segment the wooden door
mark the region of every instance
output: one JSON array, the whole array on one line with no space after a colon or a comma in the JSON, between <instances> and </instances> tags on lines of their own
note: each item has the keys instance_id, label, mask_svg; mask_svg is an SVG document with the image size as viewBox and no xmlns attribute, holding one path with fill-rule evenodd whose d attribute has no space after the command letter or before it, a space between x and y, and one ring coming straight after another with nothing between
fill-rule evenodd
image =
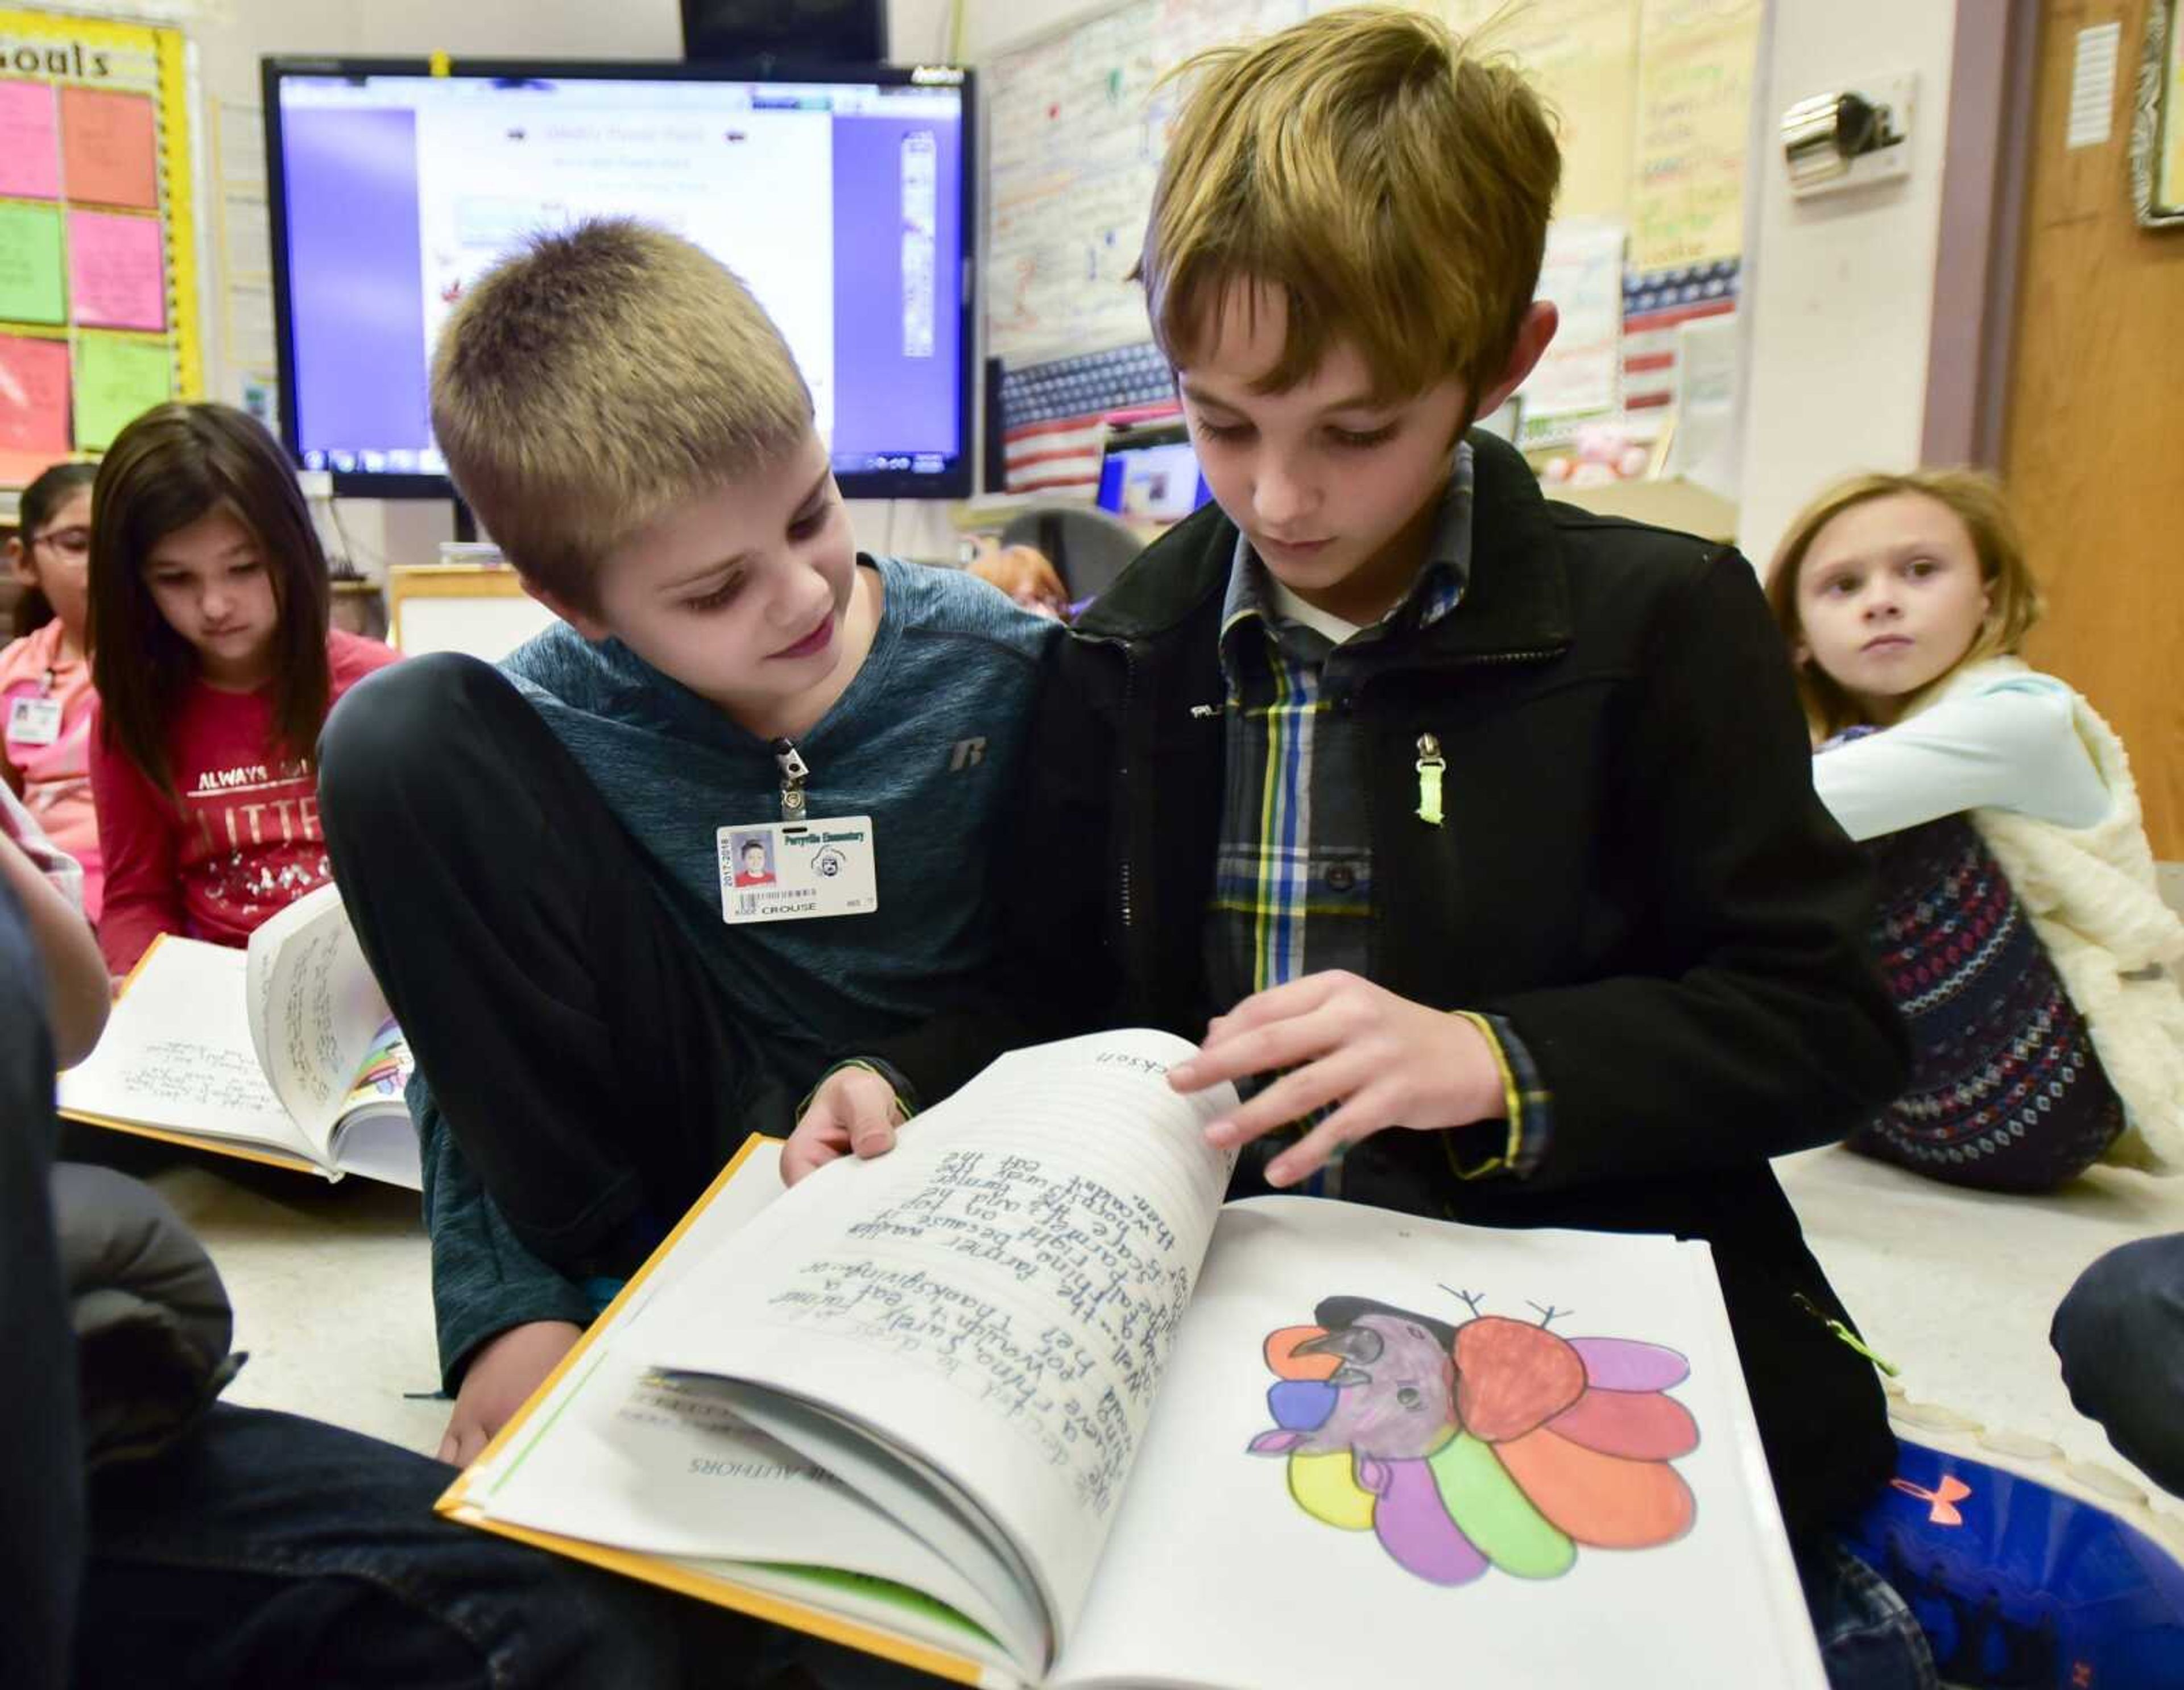
<instances>
[{"instance_id":1,"label":"wooden door","mask_svg":"<svg viewBox=\"0 0 2184 1690\"><path fill-rule=\"evenodd\" d=\"M2003 461L2033 562L2048 594L2049 616L2027 647L2028 661L2080 688L2116 728L2130 752L2157 858L2184 859L2184 229L2148 231L2137 225L2127 185L2131 115L2149 0L2046 0L2041 8L2037 76ZM2067 146L2073 67L2079 31L2113 21L2123 25L2109 139L2074 148Z\"/></svg>"}]
</instances>

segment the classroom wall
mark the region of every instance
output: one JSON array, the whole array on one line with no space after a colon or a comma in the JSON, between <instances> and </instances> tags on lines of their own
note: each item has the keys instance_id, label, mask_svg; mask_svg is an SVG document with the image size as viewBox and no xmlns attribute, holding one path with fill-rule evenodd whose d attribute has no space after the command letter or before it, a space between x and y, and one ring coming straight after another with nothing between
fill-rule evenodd
<instances>
[{"instance_id":1,"label":"classroom wall","mask_svg":"<svg viewBox=\"0 0 2184 1690\"><path fill-rule=\"evenodd\" d=\"M610 7L570 0L149 0L111 10L181 25L197 45L200 81L199 123L212 101L259 105L259 57L269 53L412 55L441 49L459 56L676 59L682 55L679 0L621 0ZM343 499L342 533L358 566L377 577L387 562L431 562L440 541L451 537L451 510L439 503ZM877 550L891 538L897 549L952 558L955 541L941 506L916 507L905 501L891 514L886 504L854 503L850 508L860 544ZM945 52L948 0L889 0L891 46L897 58L937 59ZM223 255L209 251L204 303L208 393L232 400L239 392L222 336Z\"/></svg>"},{"instance_id":2,"label":"classroom wall","mask_svg":"<svg viewBox=\"0 0 2184 1690\"><path fill-rule=\"evenodd\" d=\"M1800 201L1791 196L1778 142L1765 147L1747 196L1751 239L1743 306L1750 314L1739 540L1763 570L1790 518L1823 483L1858 470L1911 468L1920 460L1926 423L1937 285L1942 282L1945 151L1958 27L1983 28L2001 8L1988 0L1905 5L1899 0L1834 0L1824 6L1777 0L1754 96L1772 115L1810 94L1856 86L1863 78L1912 71L1919 77L1910 176L1903 181ZM1945 282L1961 297L1983 293L1984 253L1980 278L1968 278L1960 265L1975 255L1960 253Z\"/></svg>"},{"instance_id":3,"label":"classroom wall","mask_svg":"<svg viewBox=\"0 0 2184 1690\"><path fill-rule=\"evenodd\" d=\"M963 0L965 55L972 63L981 63L1009 47L1047 32L1061 25L1112 8L1117 0Z\"/></svg>"},{"instance_id":4,"label":"classroom wall","mask_svg":"<svg viewBox=\"0 0 2184 1690\"><path fill-rule=\"evenodd\" d=\"M1820 482L1860 467L1911 466L1936 442L1953 457L1972 456L1981 376L1981 338L1993 265L1990 251L2004 63L1995 37L2000 0L1836 0L1827 5L1769 0L1755 81L1755 157L1747 177L1742 310L1747 359L1741 536L1747 554L1763 563L1788 518ZM1780 109L1802 96L1874 76L1908 71L1918 77L1914 170L1901 184L1793 203L1774 132ZM1112 4L1105 0L965 0L967 53L979 60Z\"/></svg>"},{"instance_id":5,"label":"classroom wall","mask_svg":"<svg viewBox=\"0 0 2184 1690\"><path fill-rule=\"evenodd\" d=\"M1991 0L1843 0L1823 8L1772 0L1758 96L1769 112L1840 77L1907 69L1920 75L1918 155L1911 180L1897 187L1792 205L1777 152L1768 148L1747 205L1753 258L1745 300L1752 327L1743 460L1745 549L1763 560L1788 516L1817 482L1855 466L1916 462L1927 425L1945 202L1942 153L1959 40L1957 19L1987 16ZM267 52L521 53L670 58L680 51L677 0L633 0L604 9L566 0L472 0L460 8L415 0L174 0L165 6L197 40L208 97L255 104L258 54ZM442 506L343 501L344 522L362 566L429 557L448 527ZM972 62L1112 3L1111 0L961 0L964 56ZM941 557L954 549L943 506L853 506L861 544ZM897 58L940 57L949 42L949 0L890 0L890 26ZM208 288L209 385L230 397L229 370Z\"/></svg>"}]
</instances>

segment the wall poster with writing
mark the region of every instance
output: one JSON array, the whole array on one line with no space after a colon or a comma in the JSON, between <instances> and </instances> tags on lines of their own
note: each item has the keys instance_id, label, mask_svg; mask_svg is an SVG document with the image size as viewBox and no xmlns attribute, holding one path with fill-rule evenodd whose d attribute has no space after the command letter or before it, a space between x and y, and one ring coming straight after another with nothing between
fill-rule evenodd
<instances>
[{"instance_id":1,"label":"wall poster with writing","mask_svg":"<svg viewBox=\"0 0 2184 1690\"><path fill-rule=\"evenodd\" d=\"M1584 423L1610 424L1642 439L1658 434L1677 389L1676 329L1685 319L1733 312L1743 238L1742 205L1763 0L1536 0L1513 8L1501 0L1436 0L1429 7L1483 53L1514 59L1549 104L1563 152L1562 185L1540 293L1563 307L1563 330L1546 365L1521 395L1524 444L1541 448L1569 440ZM1000 52L986 68L989 129L986 349L1025 381L1059 394L1051 404L1026 399L1009 417L1010 487L1018 492L1086 485L1105 411L1139 402L1103 365L1133 364L1150 341L1141 290L1130 282L1179 91L1163 77L1197 50L1261 37L1337 3L1337 0L1122 0ZM1605 251L1596 231L1625 231L1619 250ZM1575 276L1583 285L1568 298L1550 290Z\"/></svg>"},{"instance_id":2,"label":"wall poster with writing","mask_svg":"<svg viewBox=\"0 0 2184 1690\"><path fill-rule=\"evenodd\" d=\"M201 392L184 36L177 30L57 14L0 8L0 485L20 485L54 460L101 452L131 419L153 404Z\"/></svg>"}]
</instances>

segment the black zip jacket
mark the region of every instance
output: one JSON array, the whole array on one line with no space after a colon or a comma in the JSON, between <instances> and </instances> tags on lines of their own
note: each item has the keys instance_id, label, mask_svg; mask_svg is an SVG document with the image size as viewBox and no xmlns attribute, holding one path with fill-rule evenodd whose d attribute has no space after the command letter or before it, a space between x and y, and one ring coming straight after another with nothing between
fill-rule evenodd
<instances>
[{"instance_id":1,"label":"black zip jacket","mask_svg":"<svg viewBox=\"0 0 2184 1690\"><path fill-rule=\"evenodd\" d=\"M1862 947L1871 898L1862 859L1812 794L1808 746L1784 653L1750 566L1734 549L1549 503L1513 449L1478 434L1472 576L1462 603L1368 678L1348 703L1370 730L1368 813L1375 889L1371 979L1417 1002L1506 1017L1552 1092L1552 1136L1529 1178L1458 1179L1446 1134L1384 1130L1347 1153L1346 1198L1474 1224L1668 1233L1710 1242L1786 1518L1799 1535L1856 1506L1889 1472L1893 1454L1872 1369L1825 1323L1847 1319L1811 1254L1767 1158L1833 1141L1896 1094L1907 1074L1903 1035ZM1202 943L1225 788L1217 625L1237 530L1209 505L1150 547L1054 650L1030 748L1028 786L1006 856L1011 955L986 995L881 1050L927 1102L944 1095L1006 1046L1106 1026L1145 1024L1199 1038L1212 1013ZM1431 733L1446 756L1444 826L1416 818L1418 739ZM1501 1145L1499 1124L1462 1130L1465 1166Z\"/></svg>"}]
</instances>

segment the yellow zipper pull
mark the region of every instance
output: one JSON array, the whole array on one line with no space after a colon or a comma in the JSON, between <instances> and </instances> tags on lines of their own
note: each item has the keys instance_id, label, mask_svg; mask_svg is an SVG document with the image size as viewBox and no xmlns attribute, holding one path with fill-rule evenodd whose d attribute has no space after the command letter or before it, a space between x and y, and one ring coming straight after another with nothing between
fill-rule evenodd
<instances>
[{"instance_id":1,"label":"yellow zipper pull","mask_svg":"<svg viewBox=\"0 0 2184 1690\"><path fill-rule=\"evenodd\" d=\"M1831 1334L1890 1378L1897 1377L1901 1369L1878 1354L1844 1323L1827 1315L1802 1292L1793 1293L1793 1301L1825 1325Z\"/></svg>"},{"instance_id":2,"label":"yellow zipper pull","mask_svg":"<svg viewBox=\"0 0 2184 1690\"><path fill-rule=\"evenodd\" d=\"M1446 764L1437 737L1431 733L1422 733L1417 740L1418 759L1415 766L1418 779L1418 803L1416 813L1419 819L1429 825L1438 827L1443 825L1442 777Z\"/></svg>"}]
</instances>

